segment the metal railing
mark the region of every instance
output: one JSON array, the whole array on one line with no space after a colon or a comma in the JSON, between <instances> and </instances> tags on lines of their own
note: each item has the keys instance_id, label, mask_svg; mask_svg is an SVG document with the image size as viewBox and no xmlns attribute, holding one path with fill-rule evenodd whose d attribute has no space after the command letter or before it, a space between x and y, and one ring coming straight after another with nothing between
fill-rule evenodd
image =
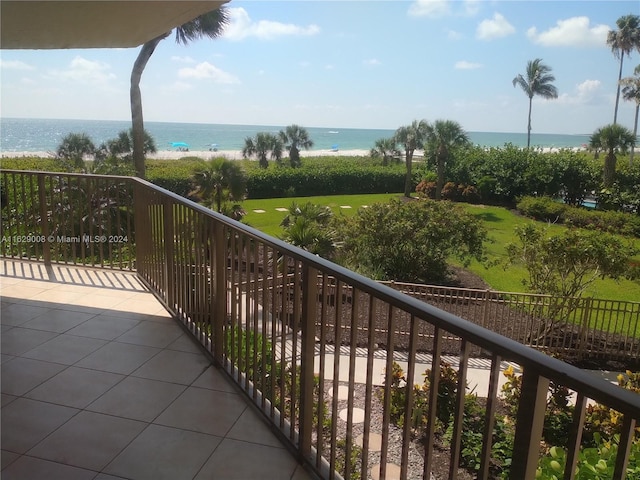
<instances>
[{"instance_id":1,"label":"metal railing","mask_svg":"<svg viewBox=\"0 0 640 480\"><path fill-rule=\"evenodd\" d=\"M640 302L608 300L588 297L562 298L549 295L424 285L398 282L382 282L401 292L431 304L490 330L557 357L569 360L634 360L640 357ZM459 344L452 344L450 348L459 349Z\"/></svg>"},{"instance_id":2,"label":"metal railing","mask_svg":"<svg viewBox=\"0 0 640 480\"><path fill-rule=\"evenodd\" d=\"M2 246L2 256L135 269L142 280L245 391L293 449L323 478L364 478L377 468L381 479L388 475L388 462L400 465L400 478L430 477L435 454L437 406L443 402L438 389L444 347L452 338L456 343L457 388L452 393L455 407L447 456L449 477L456 479L465 411L467 374L472 364L471 351L478 347L489 359L489 382L477 478L489 478L501 361L513 362L522 369L522 392L518 399L510 479L535 479L550 381L576 392L576 407L566 445L568 456L565 478L574 478L588 398L618 411L622 419L613 479L623 478L640 413L640 396L505 337L268 236L142 180L130 178L2 171L0 179L9 204L3 207L3 236L9 230L44 237L42 244L20 250L16 242ZM429 389L427 407L417 407L412 381L407 382L402 408L406 419L422 413L427 420L424 436L417 440L409 420L400 427L391 422L393 363L403 357L409 380L419 375L425 357L418 352L428 353ZM128 237L128 244L75 249L51 236L52 228L67 237L93 229L101 236L113 231ZM84 223L89 213L103 220L99 226ZM86 199L107 198L109 202L91 201L88 212L82 204ZM380 439L379 448L373 446L375 437ZM84 192L76 197L75 186ZM118 191L114 200L107 194Z\"/></svg>"}]
</instances>

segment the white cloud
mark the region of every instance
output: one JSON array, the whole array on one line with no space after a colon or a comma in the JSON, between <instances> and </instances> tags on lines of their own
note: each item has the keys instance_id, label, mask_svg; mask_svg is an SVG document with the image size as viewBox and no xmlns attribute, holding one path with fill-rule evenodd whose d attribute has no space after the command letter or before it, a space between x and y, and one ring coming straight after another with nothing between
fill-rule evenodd
<instances>
[{"instance_id":1,"label":"white cloud","mask_svg":"<svg viewBox=\"0 0 640 480\"><path fill-rule=\"evenodd\" d=\"M410 5L408 13L412 16L423 16L433 18L437 18L450 14L450 0L416 0Z\"/></svg>"},{"instance_id":2,"label":"white cloud","mask_svg":"<svg viewBox=\"0 0 640 480\"><path fill-rule=\"evenodd\" d=\"M15 60L15 61L0 60L0 67L4 69L13 70L34 70L36 68L24 62Z\"/></svg>"},{"instance_id":3,"label":"white cloud","mask_svg":"<svg viewBox=\"0 0 640 480\"><path fill-rule=\"evenodd\" d=\"M374 58L370 59L368 59L363 61L363 64L366 66L374 67L382 65L382 64L378 59Z\"/></svg>"},{"instance_id":4,"label":"white cloud","mask_svg":"<svg viewBox=\"0 0 640 480\"><path fill-rule=\"evenodd\" d=\"M71 62L67 70L53 70L48 72L48 77L67 81L73 81L101 85L107 85L116 79L116 75L110 72L111 67L107 64L103 62L89 60L77 55Z\"/></svg>"},{"instance_id":5,"label":"white cloud","mask_svg":"<svg viewBox=\"0 0 640 480\"><path fill-rule=\"evenodd\" d=\"M248 12L243 8L228 8L230 20L229 25L225 28L223 36L228 39L233 40L242 40L248 37L255 37L265 40L270 40L282 36L309 36L318 34L320 31L320 27L314 24L303 26L296 25L267 20L254 21L250 18Z\"/></svg>"},{"instance_id":6,"label":"white cloud","mask_svg":"<svg viewBox=\"0 0 640 480\"><path fill-rule=\"evenodd\" d=\"M453 40L459 40L463 38L463 34L459 32L453 30L449 30L448 29L447 34L448 39Z\"/></svg>"},{"instance_id":7,"label":"white cloud","mask_svg":"<svg viewBox=\"0 0 640 480\"><path fill-rule=\"evenodd\" d=\"M456 62L454 67L457 69L468 70L481 68L483 65L479 63L470 62L463 60L461 61Z\"/></svg>"},{"instance_id":8,"label":"white cloud","mask_svg":"<svg viewBox=\"0 0 640 480\"><path fill-rule=\"evenodd\" d=\"M484 19L478 26L476 33L477 38L483 40L491 40L497 38L501 38L515 33L515 28L506 20L504 16L499 13L494 13L493 19Z\"/></svg>"},{"instance_id":9,"label":"white cloud","mask_svg":"<svg viewBox=\"0 0 640 480\"><path fill-rule=\"evenodd\" d=\"M236 84L240 83L239 79L233 75L218 68L207 62L203 62L193 67L189 67L181 68L178 72L178 77L184 79L211 80L215 83L224 84Z\"/></svg>"},{"instance_id":10,"label":"white cloud","mask_svg":"<svg viewBox=\"0 0 640 480\"><path fill-rule=\"evenodd\" d=\"M556 26L539 33L535 27L528 28L527 35L534 43L546 46L600 46L605 44L610 26L599 24L591 27L589 18L585 16L579 16L557 21Z\"/></svg>"},{"instance_id":11,"label":"white cloud","mask_svg":"<svg viewBox=\"0 0 640 480\"><path fill-rule=\"evenodd\" d=\"M601 94L601 81L588 79L577 85L576 86L573 94L564 93L558 96L558 101L563 104L578 105L591 104L596 103Z\"/></svg>"}]
</instances>

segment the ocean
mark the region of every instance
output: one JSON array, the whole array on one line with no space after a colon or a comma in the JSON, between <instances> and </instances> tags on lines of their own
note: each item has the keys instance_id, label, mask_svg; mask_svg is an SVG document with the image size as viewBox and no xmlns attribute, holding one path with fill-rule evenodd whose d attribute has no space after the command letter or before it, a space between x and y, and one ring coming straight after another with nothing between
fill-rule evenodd
<instances>
[{"instance_id":1,"label":"ocean","mask_svg":"<svg viewBox=\"0 0 640 480\"><path fill-rule=\"evenodd\" d=\"M4 153L11 152L54 152L64 136L70 133L86 133L96 145L116 137L119 132L130 128L130 121L34 119L1 118L0 123L0 151ZM157 122L145 122L145 128L155 139L158 150L176 150L170 145L174 142L185 142L192 151L209 150L214 143L219 150L242 150L245 138L254 136L259 132L278 133L284 126L235 125ZM329 128L305 127L314 143L313 150L328 150L332 149L351 150L370 150L377 139L392 137L394 130L378 129ZM473 144L487 147L502 146L507 143L522 147L526 146L526 133L474 132L468 132ZM542 147L565 148L580 147L589 142L589 135L570 135L531 133L531 146Z\"/></svg>"}]
</instances>

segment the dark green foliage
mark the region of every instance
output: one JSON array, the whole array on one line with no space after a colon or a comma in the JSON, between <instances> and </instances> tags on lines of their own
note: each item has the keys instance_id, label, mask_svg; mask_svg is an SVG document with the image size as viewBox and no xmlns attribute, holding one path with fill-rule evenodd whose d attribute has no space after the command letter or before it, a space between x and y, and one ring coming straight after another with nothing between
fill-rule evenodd
<instances>
[{"instance_id":1,"label":"dark green foliage","mask_svg":"<svg viewBox=\"0 0 640 480\"><path fill-rule=\"evenodd\" d=\"M610 233L636 237L640 238L640 216L624 212L612 211L589 210L585 208L566 205L547 197L522 197L517 204L517 209L524 215L540 221L556 223L563 223L571 226L596 230Z\"/></svg>"},{"instance_id":2,"label":"dark green foliage","mask_svg":"<svg viewBox=\"0 0 640 480\"><path fill-rule=\"evenodd\" d=\"M359 210L355 216L345 219L337 225L338 239L343 241L342 262L348 267L377 279L427 283L446 281L448 270L447 260L454 255L464 262L473 257L482 261L485 253L483 242L487 240L486 232L477 218L464 212L461 208L449 202L438 202L427 199L403 201L394 200L386 204L374 204L368 208Z\"/></svg>"},{"instance_id":3,"label":"dark green foliage","mask_svg":"<svg viewBox=\"0 0 640 480\"><path fill-rule=\"evenodd\" d=\"M564 204L557 201L549 197L531 197L527 196L520 199L517 204L517 210L524 215L539 221L558 223L564 221L564 215L568 207Z\"/></svg>"},{"instance_id":4,"label":"dark green foliage","mask_svg":"<svg viewBox=\"0 0 640 480\"><path fill-rule=\"evenodd\" d=\"M247 180L248 198L254 199L263 198L272 198L292 196L314 196L346 194L402 192L405 172L403 167L399 165L388 166L384 167L379 162L345 159L339 162L332 160L323 161L318 159L305 159L299 168L280 168L264 169L248 168L247 173Z\"/></svg>"},{"instance_id":5,"label":"dark green foliage","mask_svg":"<svg viewBox=\"0 0 640 480\"><path fill-rule=\"evenodd\" d=\"M184 197L189 198L190 193L193 189L192 177L194 172L201 164L202 160L194 157L178 160L147 160L146 164L147 166L146 177L150 182Z\"/></svg>"}]
</instances>

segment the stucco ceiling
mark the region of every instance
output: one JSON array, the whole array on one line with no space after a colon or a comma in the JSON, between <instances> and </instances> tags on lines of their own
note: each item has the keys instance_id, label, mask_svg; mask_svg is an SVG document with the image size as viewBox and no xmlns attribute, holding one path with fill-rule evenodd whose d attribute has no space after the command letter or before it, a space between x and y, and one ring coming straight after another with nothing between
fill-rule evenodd
<instances>
[{"instance_id":1,"label":"stucco ceiling","mask_svg":"<svg viewBox=\"0 0 640 480\"><path fill-rule=\"evenodd\" d=\"M4 49L51 49L117 47L135 47L188 21L202 14L215 9L229 0L174 0L160 1L154 0L138 1L118 0L98 1L18 0L0 0L0 47Z\"/></svg>"}]
</instances>

